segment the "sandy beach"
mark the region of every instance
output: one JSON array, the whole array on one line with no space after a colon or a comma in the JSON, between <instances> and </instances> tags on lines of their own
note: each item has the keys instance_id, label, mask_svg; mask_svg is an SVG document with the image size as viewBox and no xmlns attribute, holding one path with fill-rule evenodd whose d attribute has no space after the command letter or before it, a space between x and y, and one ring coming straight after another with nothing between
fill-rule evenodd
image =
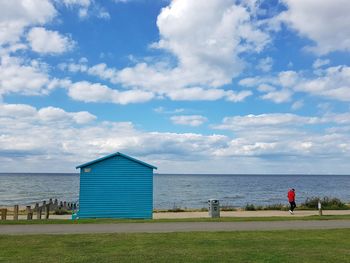
<instances>
[{"instance_id":1,"label":"sandy beach","mask_svg":"<svg viewBox=\"0 0 350 263\"><path fill-rule=\"evenodd\" d=\"M300 217L318 215L318 211L314 210L314 211L307 210L295 211L294 215L292 215L287 211L270 210L266 211L262 210L258 211L245 211L221 211L220 214L221 217L272 217L274 216L279 217L283 216ZM208 212L180 212L176 213L172 212L165 213L153 213L153 219L166 219L187 218L209 218ZM350 210L323 210L323 215L350 215Z\"/></svg>"}]
</instances>

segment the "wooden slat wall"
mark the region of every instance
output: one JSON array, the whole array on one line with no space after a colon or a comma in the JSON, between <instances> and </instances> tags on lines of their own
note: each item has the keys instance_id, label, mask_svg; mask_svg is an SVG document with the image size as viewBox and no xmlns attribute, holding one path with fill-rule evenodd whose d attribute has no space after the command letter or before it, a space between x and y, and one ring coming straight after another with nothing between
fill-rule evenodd
<instances>
[{"instance_id":1,"label":"wooden slat wall","mask_svg":"<svg viewBox=\"0 0 350 263\"><path fill-rule=\"evenodd\" d=\"M153 204L153 169L128 159L121 156L116 156L91 165L81 168L80 185L80 193L78 218L152 218ZM91 172L85 172L86 168L90 168Z\"/></svg>"}]
</instances>

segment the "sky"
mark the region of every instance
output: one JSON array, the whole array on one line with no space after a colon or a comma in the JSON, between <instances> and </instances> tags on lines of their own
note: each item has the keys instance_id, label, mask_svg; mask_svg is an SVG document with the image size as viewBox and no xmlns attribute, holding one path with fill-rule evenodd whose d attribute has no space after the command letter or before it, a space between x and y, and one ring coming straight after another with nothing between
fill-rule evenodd
<instances>
[{"instance_id":1,"label":"sky","mask_svg":"<svg viewBox=\"0 0 350 263\"><path fill-rule=\"evenodd\" d=\"M344 0L148 0L0 0L0 172L74 172L77 165L118 151L158 167L158 173L297 174L350 174L350 1Z\"/></svg>"}]
</instances>

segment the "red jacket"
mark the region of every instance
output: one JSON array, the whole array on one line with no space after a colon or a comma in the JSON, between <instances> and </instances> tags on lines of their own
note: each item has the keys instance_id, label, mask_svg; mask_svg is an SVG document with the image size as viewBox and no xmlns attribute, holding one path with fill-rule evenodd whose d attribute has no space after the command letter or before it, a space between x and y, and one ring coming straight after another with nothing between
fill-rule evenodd
<instances>
[{"instance_id":1,"label":"red jacket","mask_svg":"<svg viewBox=\"0 0 350 263\"><path fill-rule=\"evenodd\" d=\"M288 192L288 198L289 202L291 202L295 201L295 192L291 190Z\"/></svg>"}]
</instances>

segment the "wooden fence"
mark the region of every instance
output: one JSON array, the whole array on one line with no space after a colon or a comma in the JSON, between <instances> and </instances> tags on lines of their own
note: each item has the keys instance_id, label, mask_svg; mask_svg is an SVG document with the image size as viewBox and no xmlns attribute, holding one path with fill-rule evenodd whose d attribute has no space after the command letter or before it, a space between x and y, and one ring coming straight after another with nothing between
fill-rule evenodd
<instances>
[{"instance_id":1,"label":"wooden fence","mask_svg":"<svg viewBox=\"0 0 350 263\"><path fill-rule=\"evenodd\" d=\"M26 215L26 220L33 220L33 216L36 215L36 219L39 220L44 218L49 220L50 214L64 214L68 211L73 211L77 209L77 204L72 202L60 201L57 199L49 199L48 203L45 199L41 204L36 202L34 206L28 205L26 206L24 214ZM1 220L9 220L9 212L12 212L13 216L13 220L18 220L20 212L19 209L20 205L14 205L13 210L6 208L1 208Z\"/></svg>"}]
</instances>

